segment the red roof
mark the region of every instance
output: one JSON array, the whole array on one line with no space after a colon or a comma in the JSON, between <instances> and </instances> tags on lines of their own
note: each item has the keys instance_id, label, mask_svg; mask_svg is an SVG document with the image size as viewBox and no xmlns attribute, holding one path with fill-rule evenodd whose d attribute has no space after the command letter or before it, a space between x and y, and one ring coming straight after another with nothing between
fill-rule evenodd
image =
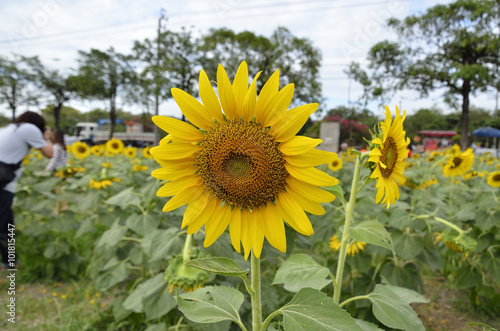
<instances>
[{"instance_id":1,"label":"red roof","mask_svg":"<svg viewBox=\"0 0 500 331\"><path fill-rule=\"evenodd\" d=\"M458 134L457 133L456 131L432 130L424 130L418 132L419 135L423 135L427 137L452 137Z\"/></svg>"}]
</instances>

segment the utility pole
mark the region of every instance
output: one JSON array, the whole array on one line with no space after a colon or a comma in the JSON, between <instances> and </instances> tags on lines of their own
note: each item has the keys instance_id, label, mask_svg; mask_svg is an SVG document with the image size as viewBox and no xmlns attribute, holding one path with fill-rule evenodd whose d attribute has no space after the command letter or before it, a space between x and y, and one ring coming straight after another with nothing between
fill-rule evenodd
<instances>
[{"instance_id":1,"label":"utility pole","mask_svg":"<svg viewBox=\"0 0 500 331\"><path fill-rule=\"evenodd\" d=\"M155 81L156 85L155 90L155 115L159 115L159 108L160 86L159 80L160 60L160 48L161 28L161 24L162 20L168 21L165 9L161 8L160 12L160 16L158 20L157 41L156 59L155 70ZM154 137L155 135L154 144L155 146L159 144L160 139L159 128L154 124Z\"/></svg>"}]
</instances>

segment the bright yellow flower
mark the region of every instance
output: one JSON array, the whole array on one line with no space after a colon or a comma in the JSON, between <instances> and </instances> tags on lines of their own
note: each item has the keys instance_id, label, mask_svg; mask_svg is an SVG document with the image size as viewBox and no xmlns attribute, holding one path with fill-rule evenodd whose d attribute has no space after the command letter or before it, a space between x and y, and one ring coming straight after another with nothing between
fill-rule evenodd
<instances>
[{"instance_id":1,"label":"bright yellow flower","mask_svg":"<svg viewBox=\"0 0 500 331\"><path fill-rule=\"evenodd\" d=\"M370 178L377 178L377 186L376 203L383 202L389 209L390 204L394 204L396 199L399 199L399 186L404 184L406 179L403 174L406 164L405 160L408 156L408 151L407 147L410 142L409 138L405 137L406 132L403 129L403 122L406 116L405 110L401 118L399 110L396 106L396 116L393 122L389 108L386 105L386 121L378 123L382 132L377 133L380 136L372 140L373 147L369 153L369 162L375 162L375 167Z\"/></svg>"},{"instance_id":2,"label":"bright yellow flower","mask_svg":"<svg viewBox=\"0 0 500 331\"><path fill-rule=\"evenodd\" d=\"M447 162L443 168L443 172L446 177L453 177L459 175L461 175L465 173L471 168L474 161L474 156L472 148L468 148L466 151L462 152L458 151L450 155Z\"/></svg>"},{"instance_id":3,"label":"bright yellow flower","mask_svg":"<svg viewBox=\"0 0 500 331\"><path fill-rule=\"evenodd\" d=\"M137 148L135 147L125 147L122 152L123 154L129 158L134 158L137 154Z\"/></svg>"},{"instance_id":4,"label":"bright yellow flower","mask_svg":"<svg viewBox=\"0 0 500 331\"><path fill-rule=\"evenodd\" d=\"M500 188L500 171L498 171L491 173L487 178L487 182L490 186L498 188Z\"/></svg>"},{"instance_id":5,"label":"bright yellow flower","mask_svg":"<svg viewBox=\"0 0 500 331\"><path fill-rule=\"evenodd\" d=\"M71 150L75 157L79 159L83 159L89 156L91 152L90 151L90 147L85 143L79 141L75 141L71 146Z\"/></svg>"},{"instance_id":6,"label":"bright yellow flower","mask_svg":"<svg viewBox=\"0 0 500 331\"><path fill-rule=\"evenodd\" d=\"M428 157L426 159L427 163L428 162L434 161L437 157L441 155L441 152L439 151L432 151Z\"/></svg>"},{"instance_id":7,"label":"bright yellow flower","mask_svg":"<svg viewBox=\"0 0 500 331\"><path fill-rule=\"evenodd\" d=\"M148 169L148 166L141 165L139 164L135 164L132 169L134 171L144 171Z\"/></svg>"},{"instance_id":8,"label":"bright yellow flower","mask_svg":"<svg viewBox=\"0 0 500 331\"><path fill-rule=\"evenodd\" d=\"M95 146L91 146L90 148L92 155L97 156L102 155L105 149L105 146L103 145L93 145Z\"/></svg>"},{"instance_id":9,"label":"bright yellow flower","mask_svg":"<svg viewBox=\"0 0 500 331\"><path fill-rule=\"evenodd\" d=\"M411 158L415 160L420 159L421 155L422 154L417 153L413 153L411 157Z\"/></svg>"},{"instance_id":10,"label":"bright yellow flower","mask_svg":"<svg viewBox=\"0 0 500 331\"><path fill-rule=\"evenodd\" d=\"M152 172L154 178L169 181L158 190L157 195L162 197L173 196L164 206L163 211L167 212L187 204L181 228L187 227L188 234L196 233L204 224L206 234L204 246L210 246L229 227L231 242L236 251L240 252L240 241L243 246L246 259L251 251L260 258L264 237L281 252L286 252L286 240L283 220L295 230L304 235L311 235L314 231L305 211L319 215L326 213L321 204L332 201L333 195L317 187L337 185L339 181L314 167L330 162L335 154L314 149L322 140L295 135L319 105L309 104L287 110L292 100L294 85L290 84L279 90L279 74L278 69L264 85L258 97L256 84L259 73L248 87L248 67L243 61L238 69L232 85L223 67L219 65L217 76L218 98L204 70L200 71L199 88L201 103L187 93L177 88L172 88L172 95L183 113L192 125L170 117L153 116L154 123L170 134L151 150L151 154L163 167Z\"/></svg>"},{"instance_id":11,"label":"bright yellow flower","mask_svg":"<svg viewBox=\"0 0 500 331\"><path fill-rule=\"evenodd\" d=\"M105 147L106 145L106 152L108 152L112 154L117 154L121 153L124 147L124 145L123 141L114 138L107 141Z\"/></svg>"},{"instance_id":12,"label":"bright yellow flower","mask_svg":"<svg viewBox=\"0 0 500 331\"><path fill-rule=\"evenodd\" d=\"M110 163L104 162L103 164L102 162L102 167L112 168L110 167L114 166Z\"/></svg>"},{"instance_id":13,"label":"bright yellow flower","mask_svg":"<svg viewBox=\"0 0 500 331\"><path fill-rule=\"evenodd\" d=\"M142 155L146 158L150 159L154 157L150 154L150 152L151 146L146 146L142 151Z\"/></svg>"},{"instance_id":14,"label":"bright yellow flower","mask_svg":"<svg viewBox=\"0 0 500 331\"><path fill-rule=\"evenodd\" d=\"M337 154L335 154L335 156L333 160L328 163L328 165L329 169L333 171L337 171L341 169L343 165L343 163L342 159L337 156Z\"/></svg>"},{"instance_id":15,"label":"bright yellow flower","mask_svg":"<svg viewBox=\"0 0 500 331\"><path fill-rule=\"evenodd\" d=\"M350 256L354 256L361 251L363 251L366 244L365 242L355 241L354 241L348 246L347 250L347 254ZM338 239L336 235L335 235L331 237L329 246L333 252L335 252L340 249L341 245L341 241Z\"/></svg>"}]
</instances>

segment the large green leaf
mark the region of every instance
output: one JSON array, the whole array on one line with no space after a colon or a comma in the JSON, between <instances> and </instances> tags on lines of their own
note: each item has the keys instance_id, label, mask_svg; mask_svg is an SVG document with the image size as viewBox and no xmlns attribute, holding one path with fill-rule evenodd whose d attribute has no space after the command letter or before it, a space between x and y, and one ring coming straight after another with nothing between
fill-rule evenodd
<instances>
[{"instance_id":1,"label":"large green leaf","mask_svg":"<svg viewBox=\"0 0 500 331\"><path fill-rule=\"evenodd\" d=\"M115 222L111 228L104 232L99 240L96 245L97 249L102 247L107 248L111 248L116 247L116 246L120 240L124 237L127 230L127 228L119 225L118 221L115 221Z\"/></svg>"},{"instance_id":2,"label":"large green leaf","mask_svg":"<svg viewBox=\"0 0 500 331\"><path fill-rule=\"evenodd\" d=\"M456 289L462 290L475 287L481 283L482 277L480 271L476 268L469 265L465 265L461 267L456 271L457 276L456 281Z\"/></svg>"},{"instance_id":3,"label":"large green leaf","mask_svg":"<svg viewBox=\"0 0 500 331\"><path fill-rule=\"evenodd\" d=\"M497 284L500 284L500 259L499 257L495 257L491 254L488 253L490 252L486 252L481 259L481 263L482 263L484 269L488 271L488 272Z\"/></svg>"},{"instance_id":4,"label":"large green leaf","mask_svg":"<svg viewBox=\"0 0 500 331\"><path fill-rule=\"evenodd\" d=\"M222 257L211 257L209 258L202 258L188 261L185 264L207 271L217 274L225 276L230 276L245 277L248 273L248 269L244 270L233 260L228 258Z\"/></svg>"},{"instance_id":5,"label":"large green leaf","mask_svg":"<svg viewBox=\"0 0 500 331\"><path fill-rule=\"evenodd\" d=\"M126 223L127 227L141 236L144 236L150 231L157 228L159 224L159 219L149 214L132 214L127 218Z\"/></svg>"},{"instance_id":6,"label":"large green leaf","mask_svg":"<svg viewBox=\"0 0 500 331\"><path fill-rule=\"evenodd\" d=\"M410 259L415 257L421 253L424 249L424 245L423 238L417 234L413 233L409 233L395 232L393 235L394 243L394 247L397 254L400 258L405 259Z\"/></svg>"},{"instance_id":7,"label":"large green leaf","mask_svg":"<svg viewBox=\"0 0 500 331\"><path fill-rule=\"evenodd\" d=\"M96 278L96 283L98 288L102 291L104 291L117 284L125 280L130 274L130 262L120 262L116 263L114 259L112 267L105 268L105 271Z\"/></svg>"},{"instance_id":8,"label":"large green leaf","mask_svg":"<svg viewBox=\"0 0 500 331\"><path fill-rule=\"evenodd\" d=\"M155 230L150 236L149 234L141 240L141 245L145 253L151 257L150 262L155 261L160 261L166 259L180 251L183 244L183 240L178 234L178 229L171 228L166 230Z\"/></svg>"},{"instance_id":9,"label":"large green leaf","mask_svg":"<svg viewBox=\"0 0 500 331\"><path fill-rule=\"evenodd\" d=\"M382 224L377 221L373 220L368 220L355 225L350 229L349 233L351 237L358 241L364 242L386 248L394 252L394 250L391 237L389 233Z\"/></svg>"},{"instance_id":10,"label":"large green leaf","mask_svg":"<svg viewBox=\"0 0 500 331\"><path fill-rule=\"evenodd\" d=\"M244 299L243 294L237 290L233 288L218 286L208 286L195 291L181 294L178 298L178 307L184 314L187 318L195 322L202 323L213 323L228 320L233 321L237 323L241 323L239 314L239 310Z\"/></svg>"},{"instance_id":11,"label":"large green leaf","mask_svg":"<svg viewBox=\"0 0 500 331\"><path fill-rule=\"evenodd\" d=\"M115 205L119 207L124 210L130 205L135 204L137 204L137 202L140 198L137 194L132 191L134 191L134 187L130 187L113 196L106 200L105 203L112 205Z\"/></svg>"},{"instance_id":12,"label":"large green leaf","mask_svg":"<svg viewBox=\"0 0 500 331\"><path fill-rule=\"evenodd\" d=\"M326 330L330 331L334 330L343 331L347 330L351 331L364 330L357 325L355 320L351 316L351 315L334 303L331 297L327 297L325 293L314 289L304 288L299 291L290 302L278 310L283 314L283 324L285 330L294 331L308 331L313 330L317 331Z\"/></svg>"},{"instance_id":13,"label":"large green leaf","mask_svg":"<svg viewBox=\"0 0 500 331\"><path fill-rule=\"evenodd\" d=\"M424 303L428 301L417 293L411 290L394 286L377 284L373 292L368 295L369 298L372 302L372 307L374 315L380 322L389 327L409 331L418 330L425 330L423 324L409 304L412 303Z\"/></svg>"},{"instance_id":14,"label":"large green leaf","mask_svg":"<svg viewBox=\"0 0 500 331\"><path fill-rule=\"evenodd\" d=\"M160 273L138 285L135 290L131 293L123 303L124 308L138 313L145 312L147 321L158 318L159 318L168 313L176 304L175 300L168 290L168 282L164 280L164 275Z\"/></svg>"},{"instance_id":15,"label":"large green leaf","mask_svg":"<svg viewBox=\"0 0 500 331\"><path fill-rule=\"evenodd\" d=\"M307 287L320 290L331 282L331 279L326 279L330 273L329 269L318 264L312 257L304 254L299 254L291 256L287 261L286 260L277 271L272 284L284 284L285 289L291 292L297 292L303 288Z\"/></svg>"}]
</instances>

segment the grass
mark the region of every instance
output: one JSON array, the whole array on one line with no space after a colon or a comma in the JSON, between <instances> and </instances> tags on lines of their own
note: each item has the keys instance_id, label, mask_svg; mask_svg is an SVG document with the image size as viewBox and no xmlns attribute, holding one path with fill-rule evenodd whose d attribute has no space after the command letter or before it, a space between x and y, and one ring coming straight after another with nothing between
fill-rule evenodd
<instances>
[{"instance_id":1,"label":"grass","mask_svg":"<svg viewBox=\"0 0 500 331\"><path fill-rule=\"evenodd\" d=\"M112 294L107 294L103 297L100 293L96 292L87 280L56 282L48 283L16 284L15 300L16 304L16 311L15 326L4 318L0 319L0 330L10 329L39 331L60 330L92 330L91 324L112 299ZM6 280L6 272L1 270L0 287L0 307L6 307L9 299L8 290L9 286Z\"/></svg>"}]
</instances>

